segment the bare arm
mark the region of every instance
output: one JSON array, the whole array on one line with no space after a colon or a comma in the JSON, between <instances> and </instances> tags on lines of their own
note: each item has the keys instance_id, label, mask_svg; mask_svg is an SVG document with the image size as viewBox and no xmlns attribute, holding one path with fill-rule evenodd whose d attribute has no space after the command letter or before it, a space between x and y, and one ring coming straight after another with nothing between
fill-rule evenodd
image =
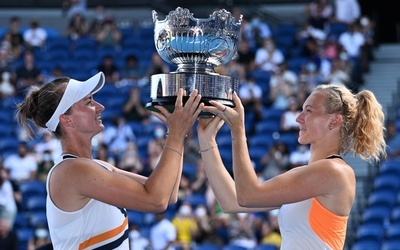
<instances>
[{"instance_id":1,"label":"bare arm","mask_svg":"<svg viewBox=\"0 0 400 250\"><path fill-rule=\"evenodd\" d=\"M110 204L117 206L135 210L151 212L160 212L165 210L170 202L175 191L176 193L182 170L182 161L183 143L185 136L196 120L204 104L199 104L201 96L197 96L197 90L192 91L191 95L183 108L182 103L183 90L180 89L175 106L175 110L172 114L162 107L157 107L166 119L170 133L158 164L156 168L148 178L126 173L119 171L109 171L99 165L94 160L82 158L67 160L61 163L51 175L50 186L51 197L57 206L66 211L73 211L82 207L92 198Z\"/></svg>"},{"instance_id":2,"label":"bare arm","mask_svg":"<svg viewBox=\"0 0 400 250\"><path fill-rule=\"evenodd\" d=\"M226 169L223 163L216 143L215 136L220 127L223 125L223 121L218 116L209 119L201 118L200 120L198 130L200 149L205 152L201 153L204 166L209 182L219 204L224 212L241 212L264 211L268 210L267 208L257 209L244 207L239 205L236 194L235 183L229 172Z\"/></svg>"},{"instance_id":3,"label":"bare arm","mask_svg":"<svg viewBox=\"0 0 400 250\"><path fill-rule=\"evenodd\" d=\"M318 197L320 201L324 200L324 204L332 211L338 214L346 214L343 210L349 211L351 206L352 194L354 186L354 174L351 168L341 160L320 160L312 163L306 166L296 168L261 183L259 182L256 174L251 164L247 146L244 125L244 110L239 98L234 94L235 109L228 108L223 112L224 106L216 102L209 102L216 107L205 107L205 111L211 112L220 115L231 129L233 145L233 166L238 203L242 206L255 208L256 207L280 207L281 205L305 200L314 197ZM346 204L346 209L339 208ZM344 183L340 186L336 183Z\"/></svg>"}]
</instances>

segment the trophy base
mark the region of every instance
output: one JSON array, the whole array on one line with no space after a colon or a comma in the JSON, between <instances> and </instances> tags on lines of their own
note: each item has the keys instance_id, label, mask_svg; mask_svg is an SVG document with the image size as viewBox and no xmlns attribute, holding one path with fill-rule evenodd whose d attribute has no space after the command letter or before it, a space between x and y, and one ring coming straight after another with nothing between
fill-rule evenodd
<instances>
[{"instance_id":1,"label":"trophy base","mask_svg":"<svg viewBox=\"0 0 400 250\"><path fill-rule=\"evenodd\" d=\"M178 90L182 88L186 91L186 95L183 98L183 104L187 101L191 92L196 88L202 97L201 101L206 105L210 105L208 101L213 100L230 107L235 107L235 106L232 100L232 96L233 92L238 92L239 81L230 77L217 74L196 73L178 72L174 72L166 74L160 74L152 75L151 80L151 100L145 105L147 110L159 112L159 110L153 106L159 105L164 106L168 111L173 112ZM203 111L199 116L206 117L214 116L214 115Z\"/></svg>"},{"instance_id":2,"label":"trophy base","mask_svg":"<svg viewBox=\"0 0 400 250\"><path fill-rule=\"evenodd\" d=\"M158 98L154 100L150 101L146 104L146 109L151 111L160 112L155 106L161 106L165 107L168 111L172 113L174 111L175 107L176 96L172 96L170 97ZM220 100L212 98L202 97L201 102L202 102L207 106L211 106L210 102L208 101L212 100L216 101L226 106L234 108L235 106L232 101L226 100ZM199 117L211 117L215 116L214 114L207 112L201 112ZM183 99L183 104L185 104L189 97L190 96L184 96Z\"/></svg>"}]
</instances>

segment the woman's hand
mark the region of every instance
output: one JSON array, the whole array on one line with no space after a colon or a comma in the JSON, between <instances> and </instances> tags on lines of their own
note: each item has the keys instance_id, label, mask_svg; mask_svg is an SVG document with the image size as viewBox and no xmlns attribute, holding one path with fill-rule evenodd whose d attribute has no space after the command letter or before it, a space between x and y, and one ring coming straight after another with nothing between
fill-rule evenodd
<instances>
[{"instance_id":1,"label":"woman's hand","mask_svg":"<svg viewBox=\"0 0 400 250\"><path fill-rule=\"evenodd\" d=\"M164 106L154 106L162 113L152 112L155 116L165 123L168 127L169 135L175 135L185 137L196 121L202 110L204 106L204 103L200 103L201 99L201 95L198 95L198 91L196 89L191 92L189 98L183 107L183 98L185 91L181 88L180 88L176 99L174 112L170 113Z\"/></svg>"},{"instance_id":2,"label":"woman's hand","mask_svg":"<svg viewBox=\"0 0 400 250\"><path fill-rule=\"evenodd\" d=\"M235 106L235 108L231 108L224 105L216 101L212 100L209 103L213 106L204 106L203 111L205 112L209 112L223 119L231 129L232 130L236 129L234 128L239 128L244 127L244 108L242 103L236 92L234 92L233 95L233 99Z\"/></svg>"}]
</instances>

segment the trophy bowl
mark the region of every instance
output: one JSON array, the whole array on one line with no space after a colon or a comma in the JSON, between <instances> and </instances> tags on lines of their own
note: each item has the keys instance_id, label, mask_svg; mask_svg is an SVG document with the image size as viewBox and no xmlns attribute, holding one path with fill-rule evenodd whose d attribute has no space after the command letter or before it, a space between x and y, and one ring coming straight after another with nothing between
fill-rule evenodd
<instances>
[{"instance_id":1,"label":"trophy bowl","mask_svg":"<svg viewBox=\"0 0 400 250\"><path fill-rule=\"evenodd\" d=\"M154 111L158 111L154 106L158 105L163 106L172 112L174 107L179 88L183 88L186 92L183 102L187 100L192 90L197 89L202 98L202 102L209 106L209 100L215 100L227 106L234 107L232 99L232 93L238 91L239 84L239 80L226 76L221 75L215 72L214 68L226 64L236 55L240 37L240 28L242 17L237 22L231 14L231 13L223 9L218 11L214 11L208 18L194 18L192 13L187 9L177 7L174 11L170 11L164 20L158 20L156 11L153 10L152 15L155 26L154 31L154 40L156 49L161 58L168 63L176 65L177 71L164 74L156 74L151 76L150 87L150 100L146 105L146 109Z\"/></svg>"}]
</instances>

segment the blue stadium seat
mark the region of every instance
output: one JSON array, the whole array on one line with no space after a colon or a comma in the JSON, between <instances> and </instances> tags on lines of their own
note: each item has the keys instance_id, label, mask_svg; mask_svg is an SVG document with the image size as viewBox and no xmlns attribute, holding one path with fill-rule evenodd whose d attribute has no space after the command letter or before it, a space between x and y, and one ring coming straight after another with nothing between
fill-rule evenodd
<instances>
[{"instance_id":1,"label":"blue stadium seat","mask_svg":"<svg viewBox=\"0 0 400 250\"><path fill-rule=\"evenodd\" d=\"M399 180L400 176L396 174L390 173L383 173L385 174L380 174L374 178L373 183L373 189L377 191L380 190L386 190L396 192L398 191L400 187L400 183Z\"/></svg>"},{"instance_id":2,"label":"blue stadium seat","mask_svg":"<svg viewBox=\"0 0 400 250\"><path fill-rule=\"evenodd\" d=\"M265 119L267 120L263 120L257 123L255 127L255 132L256 134L263 133L270 133L279 132L280 130L280 120L275 120Z\"/></svg>"},{"instance_id":3,"label":"blue stadium seat","mask_svg":"<svg viewBox=\"0 0 400 250\"><path fill-rule=\"evenodd\" d=\"M26 250L28 245L29 240L33 238L34 234L34 229L32 228L20 228L15 230L18 237L19 245L19 249L22 250L22 249Z\"/></svg>"},{"instance_id":4,"label":"blue stadium seat","mask_svg":"<svg viewBox=\"0 0 400 250\"><path fill-rule=\"evenodd\" d=\"M50 52L54 50L63 49L63 50L70 51L71 46L70 41L69 39L63 36L61 36L57 37L50 38L46 41L45 50L46 52Z\"/></svg>"},{"instance_id":5,"label":"blue stadium seat","mask_svg":"<svg viewBox=\"0 0 400 250\"><path fill-rule=\"evenodd\" d=\"M392 174L400 176L400 160L398 159L389 158L384 161L380 162L379 166L379 170L380 174Z\"/></svg>"},{"instance_id":6,"label":"blue stadium seat","mask_svg":"<svg viewBox=\"0 0 400 250\"><path fill-rule=\"evenodd\" d=\"M46 195L42 195L38 196L30 196L26 202L26 210L29 212L45 212L46 210Z\"/></svg>"},{"instance_id":7,"label":"blue stadium seat","mask_svg":"<svg viewBox=\"0 0 400 250\"><path fill-rule=\"evenodd\" d=\"M387 240L395 240L400 241L400 223L390 224L389 228L387 228L386 233L385 235ZM399 246L400 248L400 245Z\"/></svg>"},{"instance_id":8,"label":"blue stadium seat","mask_svg":"<svg viewBox=\"0 0 400 250\"><path fill-rule=\"evenodd\" d=\"M272 244L259 244L256 248L255 250L278 250L278 247Z\"/></svg>"},{"instance_id":9,"label":"blue stadium seat","mask_svg":"<svg viewBox=\"0 0 400 250\"><path fill-rule=\"evenodd\" d=\"M44 211L40 212L29 213L29 223L32 228L33 228L42 227L40 226L48 227L47 220L46 212L45 211L43 212Z\"/></svg>"},{"instance_id":10,"label":"blue stadium seat","mask_svg":"<svg viewBox=\"0 0 400 250\"><path fill-rule=\"evenodd\" d=\"M383 242L381 250L398 250L400 245L400 240L385 240L385 242Z\"/></svg>"},{"instance_id":11,"label":"blue stadium seat","mask_svg":"<svg viewBox=\"0 0 400 250\"><path fill-rule=\"evenodd\" d=\"M129 220L129 224L134 224L138 226L139 228L143 226L144 224L144 218L145 213L143 212L132 210L127 210L128 220Z\"/></svg>"},{"instance_id":12,"label":"blue stadium seat","mask_svg":"<svg viewBox=\"0 0 400 250\"><path fill-rule=\"evenodd\" d=\"M394 207L391 212L391 216L390 218L392 223L399 223L400 225L400 205L399 205L395 207Z\"/></svg>"},{"instance_id":13,"label":"blue stadium seat","mask_svg":"<svg viewBox=\"0 0 400 250\"><path fill-rule=\"evenodd\" d=\"M29 219L28 215L24 212L18 212L16 215L13 228L14 230L24 228L29 228Z\"/></svg>"},{"instance_id":14,"label":"blue stadium seat","mask_svg":"<svg viewBox=\"0 0 400 250\"><path fill-rule=\"evenodd\" d=\"M360 240L362 241L357 241L352 245L351 250L376 250L380 249L382 243L374 240Z\"/></svg>"},{"instance_id":15,"label":"blue stadium seat","mask_svg":"<svg viewBox=\"0 0 400 250\"><path fill-rule=\"evenodd\" d=\"M379 242L383 240L385 235L385 230L383 226L379 224L367 224L363 225L360 225L357 229L356 234L356 238L358 241L365 240L374 240Z\"/></svg>"},{"instance_id":16,"label":"blue stadium seat","mask_svg":"<svg viewBox=\"0 0 400 250\"><path fill-rule=\"evenodd\" d=\"M207 205L207 201L205 196L202 194L194 194L187 196L183 198L182 197L182 202L189 202L194 208L198 206L199 205Z\"/></svg>"},{"instance_id":17,"label":"blue stadium seat","mask_svg":"<svg viewBox=\"0 0 400 250\"><path fill-rule=\"evenodd\" d=\"M42 195L46 195L47 191L46 190L46 186L44 182L39 180L28 180L28 181L21 182L19 187L22 195L23 199L26 197Z\"/></svg>"},{"instance_id":18,"label":"blue stadium seat","mask_svg":"<svg viewBox=\"0 0 400 250\"><path fill-rule=\"evenodd\" d=\"M193 250L219 250L222 248L218 245L213 243L199 243L201 244L196 244L193 248Z\"/></svg>"},{"instance_id":19,"label":"blue stadium seat","mask_svg":"<svg viewBox=\"0 0 400 250\"><path fill-rule=\"evenodd\" d=\"M232 138L230 133L226 133L226 132L224 133L218 133L216 137L216 141L219 146L232 146Z\"/></svg>"},{"instance_id":20,"label":"blue stadium seat","mask_svg":"<svg viewBox=\"0 0 400 250\"><path fill-rule=\"evenodd\" d=\"M381 206L385 206L389 208L391 208L395 205L397 196L397 192L392 190L387 190L381 189L383 190L378 190L374 191L369 195L368 200L368 205L371 206L377 206L377 205Z\"/></svg>"},{"instance_id":21,"label":"blue stadium seat","mask_svg":"<svg viewBox=\"0 0 400 250\"><path fill-rule=\"evenodd\" d=\"M384 221L390 218L391 209L386 206L371 206L373 207L368 207L363 211L362 216L362 220L364 224L371 223L378 223L383 224Z\"/></svg>"},{"instance_id":22,"label":"blue stadium seat","mask_svg":"<svg viewBox=\"0 0 400 250\"><path fill-rule=\"evenodd\" d=\"M248 250L248 248L241 246L233 244L229 244L229 245L223 247L222 250Z\"/></svg>"},{"instance_id":23,"label":"blue stadium seat","mask_svg":"<svg viewBox=\"0 0 400 250\"><path fill-rule=\"evenodd\" d=\"M328 36L335 36L337 38L344 32L348 30L348 28L347 24L339 22L330 22L328 26Z\"/></svg>"}]
</instances>

